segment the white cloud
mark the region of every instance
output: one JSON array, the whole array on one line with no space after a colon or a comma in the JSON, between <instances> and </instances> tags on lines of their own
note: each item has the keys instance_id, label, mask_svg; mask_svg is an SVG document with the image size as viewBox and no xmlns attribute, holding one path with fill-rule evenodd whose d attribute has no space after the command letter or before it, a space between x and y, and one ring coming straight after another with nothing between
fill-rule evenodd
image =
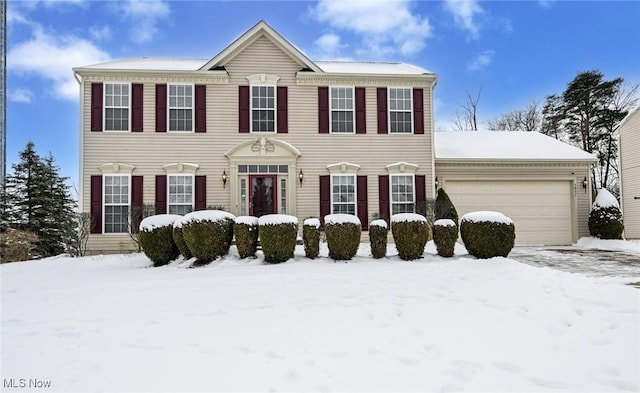
<instances>
[{"instance_id":1,"label":"white cloud","mask_svg":"<svg viewBox=\"0 0 640 393\"><path fill-rule=\"evenodd\" d=\"M557 0L538 0L538 4L543 8L551 8L556 1Z\"/></svg>"},{"instance_id":2,"label":"white cloud","mask_svg":"<svg viewBox=\"0 0 640 393\"><path fill-rule=\"evenodd\" d=\"M9 51L7 55L8 71L35 75L52 83L52 92L58 99L78 100L78 85L72 73L72 68L106 61L110 59L109 55L87 40L73 36L57 36L40 28L36 28L30 40L15 44Z\"/></svg>"},{"instance_id":3,"label":"white cloud","mask_svg":"<svg viewBox=\"0 0 640 393\"><path fill-rule=\"evenodd\" d=\"M312 10L313 15L317 20L327 23L331 28L352 32L360 36L363 46L358 53L376 56L381 56L398 53L408 55L419 52L425 46L425 40L431 36L431 25L426 17L412 14L409 0L370 0L366 1L320 0Z\"/></svg>"},{"instance_id":4,"label":"white cloud","mask_svg":"<svg viewBox=\"0 0 640 393\"><path fill-rule=\"evenodd\" d=\"M486 67L491 64L495 51L491 50L487 50L479 53L473 61L468 64L467 69L471 71L476 71Z\"/></svg>"},{"instance_id":5,"label":"white cloud","mask_svg":"<svg viewBox=\"0 0 640 393\"><path fill-rule=\"evenodd\" d=\"M106 40L110 38L111 38L112 32L111 28L107 25L102 25L104 26L92 26L89 30L89 34L91 35L92 39L100 41L101 40Z\"/></svg>"},{"instance_id":6,"label":"white cloud","mask_svg":"<svg viewBox=\"0 0 640 393\"><path fill-rule=\"evenodd\" d=\"M346 60L340 54L342 49L346 48L348 45L342 43L339 35L332 33L328 33L323 35L314 42L318 52L314 54L314 58L318 60L336 60L341 59Z\"/></svg>"},{"instance_id":7,"label":"white cloud","mask_svg":"<svg viewBox=\"0 0 640 393\"><path fill-rule=\"evenodd\" d=\"M123 12L125 17L133 22L134 26L130 30L130 38L137 43L144 43L152 41L159 31L157 24L159 20L165 18L171 13L168 4L163 0L128 0L123 2L119 3L119 11Z\"/></svg>"},{"instance_id":8,"label":"white cloud","mask_svg":"<svg viewBox=\"0 0 640 393\"><path fill-rule=\"evenodd\" d=\"M24 88L18 88L16 89L12 89L7 91L7 97L9 101L25 103L31 103L33 98L33 93L31 90Z\"/></svg>"},{"instance_id":9,"label":"white cloud","mask_svg":"<svg viewBox=\"0 0 640 393\"><path fill-rule=\"evenodd\" d=\"M445 0L445 9L452 14L457 25L468 32L473 39L478 39L480 30L476 20L473 20L475 16L484 12L483 8L478 4L477 0Z\"/></svg>"}]
</instances>

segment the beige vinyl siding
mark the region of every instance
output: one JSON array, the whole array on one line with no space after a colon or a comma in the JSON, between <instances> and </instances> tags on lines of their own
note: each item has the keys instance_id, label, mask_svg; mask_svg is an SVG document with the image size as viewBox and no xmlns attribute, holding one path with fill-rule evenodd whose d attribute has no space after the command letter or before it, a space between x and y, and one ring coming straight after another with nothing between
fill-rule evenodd
<instances>
[{"instance_id":1,"label":"beige vinyl siding","mask_svg":"<svg viewBox=\"0 0 640 393\"><path fill-rule=\"evenodd\" d=\"M582 184L584 177L589 175L589 163L575 164L562 163L545 165L516 163L516 162L491 165L476 164L446 163L436 161L436 175L441 186L447 191L447 180L470 181L547 181L551 182L558 181L564 181L572 183L573 204L575 211L572 224L575 229L572 237L575 242L579 237L589 236L588 225L588 218L591 204L589 192L583 189Z\"/></svg>"},{"instance_id":2,"label":"beige vinyl siding","mask_svg":"<svg viewBox=\"0 0 640 393\"><path fill-rule=\"evenodd\" d=\"M426 176L428 198L433 198L432 160L431 89L424 87L424 135L386 135L377 133L377 111L376 87L366 86L366 107L367 135L318 134L318 117L317 86L296 85L296 73L301 67L267 38L261 37L246 48L225 66L229 73L229 84L207 84L207 133L155 133L155 83L144 83L144 131L140 133L90 132L90 83L86 82L84 88L83 152L82 209L87 213L90 209L90 176L101 174L99 167L106 163L121 163L136 166L132 174L144 176L143 203L153 204L155 200L155 176L165 174L162 166L173 163L191 163L199 165L196 175L207 175L207 205L223 205L232 213L239 214L239 209L231 203L231 188L239 186L236 178L231 178L224 189L221 178L223 170L230 174L229 159L223 155L232 148L244 142L257 140L263 137L286 141L300 151L296 171L302 169L306 179L301 187L295 177L288 180L289 195L296 196L294 201L290 199L288 213L303 218L319 215L319 176L329 174L326 165L347 161L361 166L358 175L367 175L369 220L378 210L378 175L387 175L386 166L401 161L418 165L417 174ZM279 76L278 86L288 86L288 134L265 133L238 133L238 86L249 84L246 76L263 73ZM120 251L129 237L125 235L91 235L90 248L96 252ZM156 83L166 83L171 80L171 74L167 74L167 78Z\"/></svg>"},{"instance_id":3,"label":"beige vinyl siding","mask_svg":"<svg viewBox=\"0 0 640 393\"><path fill-rule=\"evenodd\" d=\"M624 235L626 239L640 239L640 134L640 109L636 109L626 120L619 130L620 140L620 160L622 183L622 200L621 206L623 214L625 228Z\"/></svg>"}]
</instances>

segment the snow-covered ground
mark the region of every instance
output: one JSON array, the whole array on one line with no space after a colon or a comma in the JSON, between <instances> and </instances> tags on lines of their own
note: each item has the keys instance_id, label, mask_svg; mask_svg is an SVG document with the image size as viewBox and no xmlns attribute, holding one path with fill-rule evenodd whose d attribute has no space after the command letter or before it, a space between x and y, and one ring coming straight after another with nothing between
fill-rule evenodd
<instances>
[{"instance_id":1,"label":"snow-covered ground","mask_svg":"<svg viewBox=\"0 0 640 393\"><path fill-rule=\"evenodd\" d=\"M180 391L380 391L389 392L422 391L553 392L640 391L640 290L623 284L620 278L592 277L531 266L504 258L479 260L463 255L448 259L437 257L431 243L423 260L405 262L394 256L379 261L368 257L368 245L362 245L357 258L347 263L328 260L326 248L321 249L321 259L307 260L301 247L297 247L295 259L281 265L262 265L262 259L240 260L233 246L229 256L201 268L188 269L187 261L153 269L144 254L51 259L1 265L2 325L2 386L51 381L51 387L36 391Z\"/></svg>"}]
</instances>

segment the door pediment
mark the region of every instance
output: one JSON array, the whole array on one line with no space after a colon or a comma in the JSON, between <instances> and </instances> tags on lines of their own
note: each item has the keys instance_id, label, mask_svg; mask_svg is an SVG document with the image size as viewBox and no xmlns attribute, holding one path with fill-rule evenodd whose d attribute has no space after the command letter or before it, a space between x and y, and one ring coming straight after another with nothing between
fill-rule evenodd
<instances>
[{"instance_id":1,"label":"door pediment","mask_svg":"<svg viewBox=\"0 0 640 393\"><path fill-rule=\"evenodd\" d=\"M241 143L235 146L226 152L225 156L231 159L255 157L264 157L296 160L301 154L299 150L287 142L273 138L262 137L249 140Z\"/></svg>"}]
</instances>

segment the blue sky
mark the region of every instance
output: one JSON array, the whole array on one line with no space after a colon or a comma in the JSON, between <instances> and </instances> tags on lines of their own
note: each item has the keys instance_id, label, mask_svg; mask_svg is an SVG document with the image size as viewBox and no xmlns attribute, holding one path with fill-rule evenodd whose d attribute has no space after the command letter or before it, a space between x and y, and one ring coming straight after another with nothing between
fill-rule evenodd
<instances>
[{"instance_id":1,"label":"blue sky","mask_svg":"<svg viewBox=\"0 0 640 393\"><path fill-rule=\"evenodd\" d=\"M211 58L237 37L260 20L264 20L314 60L336 60L398 61L418 65L440 75L435 95L436 129L448 129L468 92L474 95L482 88L479 109L480 121L487 121L502 113L522 108L534 100L543 103L546 95L562 92L579 71L598 69L609 79L620 77L633 84L640 84L640 1L456 1L363 0L277 1L153 1L30 0L8 2L7 169L18 160L18 153L30 139L42 156L53 153L64 174L77 184L78 164L78 87L70 68L121 58L142 56Z\"/></svg>"}]
</instances>

